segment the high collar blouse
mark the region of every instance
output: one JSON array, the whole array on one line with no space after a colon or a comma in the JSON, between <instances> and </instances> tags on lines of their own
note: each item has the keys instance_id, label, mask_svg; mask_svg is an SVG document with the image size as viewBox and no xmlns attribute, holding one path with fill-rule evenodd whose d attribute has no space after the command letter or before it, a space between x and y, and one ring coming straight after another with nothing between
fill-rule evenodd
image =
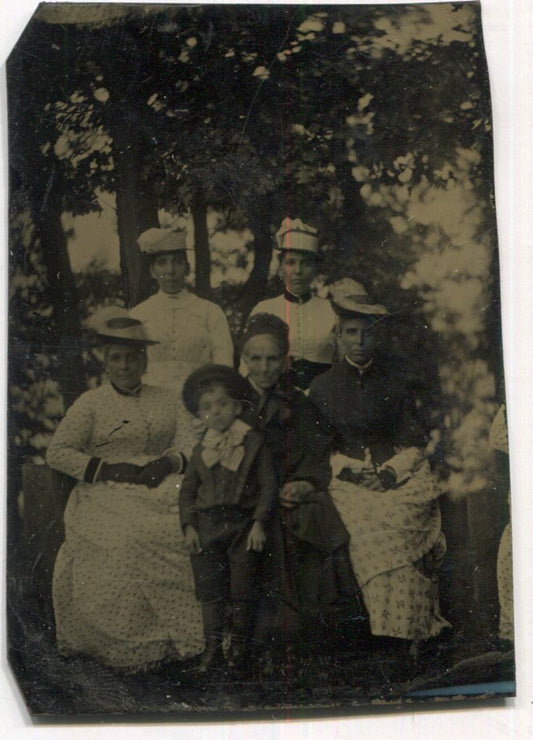
<instances>
[{"instance_id":1,"label":"high collar blouse","mask_svg":"<svg viewBox=\"0 0 533 740\"><path fill-rule=\"evenodd\" d=\"M285 293L279 296L262 301L255 306L251 314L264 313L273 314L289 325L289 356L296 360L304 359L314 363L331 364L333 359L335 343L334 338L334 328L336 321L336 317L328 300L313 295L307 300L303 302L289 300Z\"/></svg>"},{"instance_id":2,"label":"high collar blouse","mask_svg":"<svg viewBox=\"0 0 533 740\"><path fill-rule=\"evenodd\" d=\"M150 338L156 340L159 344L148 347L148 371L144 379L149 384L176 388L176 384L179 386L193 370L208 362L233 366L233 345L227 320L221 308L214 303L200 298L184 288L179 294L167 294L161 291L139 304L131 310L131 316L142 321Z\"/></svg>"}]
</instances>

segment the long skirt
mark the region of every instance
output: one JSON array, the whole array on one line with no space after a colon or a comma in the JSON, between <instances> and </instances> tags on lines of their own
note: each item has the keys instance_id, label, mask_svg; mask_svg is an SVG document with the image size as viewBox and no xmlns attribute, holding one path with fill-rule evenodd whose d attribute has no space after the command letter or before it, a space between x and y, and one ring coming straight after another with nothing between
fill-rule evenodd
<instances>
[{"instance_id":1,"label":"long skirt","mask_svg":"<svg viewBox=\"0 0 533 740\"><path fill-rule=\"evenodd\" d=\"M350 534L350 555L356 578L362 591L364 602L369 614L371 632L375 635L416 640L426 639L437 635L450 624L440 614L438 591L437 568L445 553L445 540L441 530L438 500L439 492L433 481L428 463L424 463L402 487L384 492L372 491L360 485L334 479L330 491L334 502Z\"/></svg>"},{"instance_id":2,"label":"long skirt","mask_svg":"<svg viewBox=\"0 0 533 740\"><path fill-rule=\"evenodd\" d=\"M505 528L500 541L497 560L497 570L498 592L500 608L499 635L501 639L510 640L514 639L513 595L512 566L512 551L511 524L509 523Z\"/></svg>"},{"instance_id":3,"label":"long skirt","mask_svg":"<svg viewBox=\"0 0 533 740\"><path fill-rule=\"evenodd\" d=\"M328 493L317 493L314 499L291 510L280 508L269 523L267 544L263 560L263 582L256 636L259 642L283 643L292 646L316 641L330 633L336 623L356 625L367 619L348 554L348 533Z\"/></svg>"},{"instance_id":4,"label":"long skirt","mask_svg":"<svg viewBox=\"0 0 533 740\"><path fill-rule=\"evenodd\" d=\"M61 652L68 655L80 653L99 659L108 665L131 673L151 667L166 659L177 659L199 653L203 647L201 612L196 600L189 557L184 548L177 505L177 476L171 476L156 489L117 483L78 484L73 490L65 511L65 540L57 557L53 581L53 595L58 645Z\"/></svg>"}]
</instances>

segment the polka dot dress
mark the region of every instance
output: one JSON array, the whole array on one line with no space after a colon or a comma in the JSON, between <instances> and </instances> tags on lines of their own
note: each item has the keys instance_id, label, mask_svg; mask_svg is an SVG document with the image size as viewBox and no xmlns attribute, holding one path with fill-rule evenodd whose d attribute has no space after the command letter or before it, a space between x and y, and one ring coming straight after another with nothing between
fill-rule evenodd
<instances>
[{"instance_id":1,"label":"polka dot dress","mask_svg":"<svg viewBox=\"0 0 533 740\"><path fill-rule=\"evenodd\" d=\"M438 492L433 482L428 463L424 463L401 488L383 492L372 491L362 486L334 479L330 491L333 499L350 534L350 555L369 615L372 634L413 640L427 639L438 634L450 624L440 615L436 566L445 553L445 541L440 528L440 513L437 500ZM432 567L427 567L430 560Z\"/></svg>"},{"instance_id":2,"label":"polka dot dress","mask_svg":"<svg viewBox=\"0 0 533 740\"><path fill-rule=\"evenodd\" d=\"M514 640L513 591L512 568L512 537L511 524L509 523L505 528L500 541L497 559L497 572L498 592L500 607L500 618L499 631L501 639ZM490 443L494 449L509 454L507 429L505 413L505 408L503 404L499 409L493 422L490 432Z\"/></svg>"},{"instance_id":3,"label":"polka dot dress","mask_svg":"<svg viewBox=\"0 0 533 740\"><path fill-rule=\"evenodd\" d=\"M130 484L103 482L91 484L79 482L72 491L65 512L65 541L58 555L54 571L53 596L59 649L66 654L84 653L100 659L107 664L128 671L142 670L164 659L183 657L199 653L203 647L200 609L195 597L189 557L184 548L178 513L180 476L170 474L157 489ZM91 457L97 456L108 462L130 462L141 465L158 457L170 448L189 453L196 440L190 418L176 402L174 394L164 389L143 386L139 396L125 396L118 393L108 384L83 395L69 410L58 428L48 451L47 460L52 467L81 479Z\"/></svg>"},{"instance_id":4,"label":"polka dot dress","mask_svg":"<svg viewBox=\"0 0 533 740\"><path fill-rule=\"evenodd\" d=\"M500 541L497 560L497 573L498 591L500 606L500 617L499 630L500 638L513 641L514 637L513 592L512 565L512 547L511 526L509 522L505 528Z\"/></svg>"}]
</instances>

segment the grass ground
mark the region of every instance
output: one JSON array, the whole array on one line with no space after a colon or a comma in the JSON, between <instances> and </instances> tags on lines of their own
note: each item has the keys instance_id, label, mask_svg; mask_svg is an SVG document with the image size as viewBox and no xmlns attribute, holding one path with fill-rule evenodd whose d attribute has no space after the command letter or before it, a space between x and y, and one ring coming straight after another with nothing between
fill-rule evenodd
<instances>
[{"instance_id":1,"label":"grass ground","mask_svg":"<svg viewBox=\"0 0 533 740\"><path fill-rule=\"evenodd\" d=\"M491 693L481 685L514 680L514 659L512 651L504 652L489 641L454 632L424 648L418 656L408 655L402 645L391 645L385 640L365 637L364 629L334 640L325 631L297 644L293 650L281 645L273 652L260 651L261 660L238 675L222 670L200 677L189 664L171 664L141 676L121 676L110 669L88 658L63 658L58 654L52 629L38 602L26 595L11 593L9 601L9 653L10 661L31 713L53 717L78 715L164 715L169 718L199 719L226 712L255 711L268 712L268 717L286 717L290 710L332 709L345 710L367 705L409 700L409 693L427 689L469 685L479 686L479 694Z\"/></svg>"}]
</instances>

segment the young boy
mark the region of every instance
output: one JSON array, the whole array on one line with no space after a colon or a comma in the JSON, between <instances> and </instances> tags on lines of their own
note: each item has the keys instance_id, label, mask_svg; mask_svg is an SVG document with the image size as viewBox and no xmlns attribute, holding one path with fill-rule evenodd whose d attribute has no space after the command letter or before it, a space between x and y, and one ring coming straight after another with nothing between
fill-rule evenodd
<instances>
[{"instance_id":1,"label":"young boy","mask_svg":"<svg viewBox=\"0 0 533 740\"><path fill-rule=\"evenodd\" d=\"M180 496L180 515L186 546L190 552L197 597L201 603L206 647L201 659L199 670L205 672L221 666L223 660L222 643L226 602L231 599L232 621L232 636L228 662L231 668L242 668L249 655L256 608L259 557L266 543L265 525L277 497L276 477L269 452L264 443L261 434L239 419L246 386L244 379L228 366L209 364L193 372L184 383L183 394L184 405L204 423L206 430L202 440L194 450L183 481Z\"/></svg>"}]
</instances>

